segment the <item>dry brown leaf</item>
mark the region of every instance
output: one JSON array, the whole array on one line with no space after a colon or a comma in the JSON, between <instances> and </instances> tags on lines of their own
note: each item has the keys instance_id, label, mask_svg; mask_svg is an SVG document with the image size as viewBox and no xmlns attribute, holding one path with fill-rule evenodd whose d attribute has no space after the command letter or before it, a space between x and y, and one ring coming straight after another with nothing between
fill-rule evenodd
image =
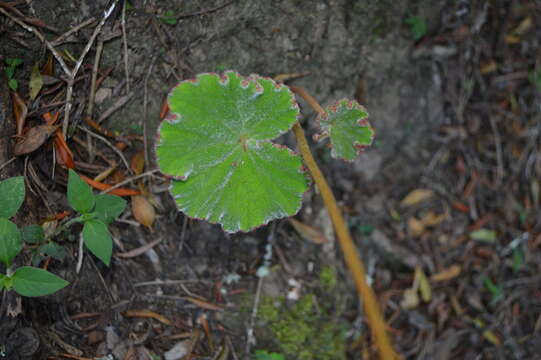
<instances>
[{"instance_id":1,"label":"dry brown leaf","mask_svg":"<svg viewBox=\"0 0 541 360\"><path fill-rule=\"evenodd\" d=\"M448 214L445 214L437 215L432 211L428 211L420 220L420 222L425 226L435 226L439 224L447 218Z\"/></svg>"},{"instance_id":2,"label":"dry brown leaf","mask_svg":"<svg viewBox=\"0 0 541 360\"><path fill-rule=\"evenodd\" d=\"M483 75L496 71L498 67L496 62L493 60L491 60L487 63L483 64L480 68L480 73Z\"/></svg>"},{"instance_id":3,"label":"dry brown leaf","mask_svg":"<svg viewBox=\"0 0 541 360\"><path fill-rule=\"evenodd\" d=\"M17 132L18 136L22 135L23 130L25 123L28 111L28 109L25 103L22 99L17 92L11 92L11 97L13 112L16 124Z\"/></svg>"},{"instance_id":4,"label":"dry brown leaf","mask_svg":"<svg viewBox=\"0 0 541 360\"><path fill-rule=\"evenodd\" d=\"M30 153L38 149L56 130L57 126L44 125L40 125L31 128L24 136L23 140L15 144L14 151L14 155L18 156Z\"/></svg>"},{"instance_id":5,"label":"dry brown leaf","mask_svg":"<svg viewBox=\"0 0 541 360\"><path fill-rule=\"evenodd\" d=\"M224 309L217 305L204 300L203 300L193 297L192 297L187 296L182 298L200 307L208 310L221 311Z\"/></svg>"},{"instance_id":6,"label":"dry brown leaf","mask_svg":"<svg viewBox=\"0 0 541 360\"><path fill-rule=\"evenodd\" d=\"M142 150L141 150L134 155L131 160L130 166L133 171L134 171L135 175L139 175L144 171L145 163L144 151Z\"/></svg>"},{"instance_id":7,"label":"dry brown leaf","mask_svg":"<svg viewBox=\"0 0 541 360\"><path fill-rule=\"evenodd\" d=\"M531 29L533 24L531 16L527 16L529 17L524 18L520 23L512 32L515 34L520 36L523 35Z\"/></svg>"},{"instance_id":8,"label":"dry brown leaf","mask_svg":"<svg viewBox=\"0 0 541 360\"><path fill-rule=\"evenodd\" d=\"M128 310L123 314L127 317L149 318L152 318L166 325L170 325L171 321L164 316L152 311L148 310Z\"/></svg>"},{"instance_id":9,"label":"dry brown leaf","mask_svg":"<svg viewBox=\"0 0 541 360\"><path fill-rule=\"evenodd\" d=\"M33 100L36 98L40 91L43 86L43 79L39 69L39 63L36 63L33 67L29 83L29 91L30 99Z\"/></svg>"},{"instance_id":10,"label":"dry brown leaf","mask_svg":"<svg viewBox=\"0 0 541 360\"><path fill-rule=\"evenodd\" d=\"M132 207L132 211L135 219L141 224L151 229L156 215L154 207L150 203L143 195L131 196Z\"/></svg>"},{"instance_id":11,"label":"dry brown leaf","mask_svg":"<svg viewBox=\"0 0 541 360\"><path fill-rule=\"evenodd\" d=\"M416 189L412 191L400 202L401 206L411 206L422 202L427 200L433 196L434 194L432 190L428 189Z\"/></svg>"},{"instance_id":12,"label":"dry brown leaf","mask_svg":"<svg viewBox=\"0 0 541 360\"><path fill-rule=\"evenodd\" d=\"M424 224L416 218L411 216L408 220L408 225L409 231L412 236L417 237L421 235L424 232L425 228Z\"/></svg>"},{"instance_id":13,"label":"dry brown leaf","mask_svg":"<svg viewBox=\"0 0 541 360\"><path fill-rule=\"evenodd\" d=\"M320 230L316 228L299 221L293 218L289 218L289 221L298 233L305 239L317 244L321 244L327 242L328 240Z\"/></svg>"},{"instance_id":14,"label":"dry brown leaf","mask_svg":"<svg viewBox=\"0 0 541 360\"><path fill-rule=\"evenodd\" d=\"M460 274L461 270L461 266L456 264L447 268L442 271L431 276L431 281L444 281L452 279L456 277Z\"/></svg>"}]
</instances>

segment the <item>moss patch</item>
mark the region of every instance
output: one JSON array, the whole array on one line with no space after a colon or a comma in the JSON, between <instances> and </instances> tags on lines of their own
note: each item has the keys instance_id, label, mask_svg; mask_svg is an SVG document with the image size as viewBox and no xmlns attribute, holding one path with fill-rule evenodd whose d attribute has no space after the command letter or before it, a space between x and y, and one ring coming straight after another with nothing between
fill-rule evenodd
<instances>
[{"instance_id":1,"label":"moss patch","mask_svg":"<svg viewBox=\"0 0 541 360\"><path fill-rule=\"evenodd\" d=\"M288 307L283 297L279 299L268 297L263 297L259 308L260 328L266 329L277 351L285 355L287 359L311 360L316 359L320 360L345 359L346 348L345 327L336 320L333 316L321 313L316 306L315 294L305 294L293 305ZM320 306L323 308L328 306Z\"/></svg>"}]
</instances>

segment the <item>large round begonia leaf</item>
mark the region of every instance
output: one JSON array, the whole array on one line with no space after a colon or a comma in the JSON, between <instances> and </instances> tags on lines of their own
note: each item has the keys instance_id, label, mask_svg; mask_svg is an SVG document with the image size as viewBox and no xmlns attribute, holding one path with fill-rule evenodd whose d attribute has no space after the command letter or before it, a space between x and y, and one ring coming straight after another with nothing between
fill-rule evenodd
<instances>
[{"instance_id":1,"label":"large round begonia leaf","mask_svg":"<svg viewBox=\"0 0 541 360\"><path fill-rule=\"evenodd\" d=\"M314 137L319 140L329 137L331 144L331 154L334 158L338 158L350 161L355 159L359 152L371 145L374 137L374 131L367 121L368 114L364 107L353 100L343 99L326 108L324 116L319 116L318 120L322 133Z\"/></svg>"},{"instance_id":2,"label":"large round begonia leaf","mask_svg":"<svg viewBox=\"0 0 541 360\"><path fill-rule=\"evenodd\" d=\"M274 144L270 141L290 129L297 120L299 109L289 88L266 78L255 76L243 77L234 72L227 72L222 76L215 74L201 74L195 79L182 82L170 92L168 100L170 112L160 127L156 152L159 166L164 173L174 176L171 191L180 209L190 216L220 223L227 232L247 231L275 219L295 214L300 209L302 194L307 190L307 179L301 170L302 164L300 157L286 148Z\"/></svg>"}]
</instances>

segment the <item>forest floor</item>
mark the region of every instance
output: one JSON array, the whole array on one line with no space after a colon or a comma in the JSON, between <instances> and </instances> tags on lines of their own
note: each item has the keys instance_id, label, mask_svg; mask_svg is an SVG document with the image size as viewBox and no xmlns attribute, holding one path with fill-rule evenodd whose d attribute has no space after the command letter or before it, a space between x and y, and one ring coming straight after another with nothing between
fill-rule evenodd
<instances>
[{"instance_id":1,"label":"forest floor","mask_svg":"<svg viewBox=\"0 0 541 360\"><path fill-rule=\"evenodd\" d=\"M367 108L377 137L373 145L351 163L332 160L322 144L312 144L318 161L327 176L347 220L387 320L395 348L406 359L537 359L541 348L541 106L541 5L535 0L448 1L248 0L12 1L3 0L0 9L0 180L24 174L28 194L23 209L14 220L18 225L38 224L54 229L72 218L66 198L67 171L49 139L36 152L13 158L13 145L31 128L43 123L43 114L65 116L67 92L72 91L67 145L79 173L112 185L142 175L122 187L141 191L154 212L151 227L136 219L133 199L118 221L110 225L115 247L109 268L88 252L79 254L80 227L75 226L48 241L62 246L66 255L60 260L34 252L29 245L16 261L18 265L34 263L70 281L69 287L42 298L22 298L4 291L0 311L0 359L277 359L376 359L378 354L317 188L307 193L296 223L284 218L251 233L225 234L218 225L190 219L178 211L168 190L169 180L158 172L153 148L163 102L172 86L201 72L219 72L232 69L242 74L289 77L288 84L303 87L324 106L344 97L356 99ZM304 130L313 134L315 113L300 99ZM255 275L271 253L268 276ZM61 68L50 48L68 65ZM20 104L27 107L24 123ZM292 136L282 140L294 145ZM92 90L93 76L99 84Z\"/></svg>"}]
</instances>

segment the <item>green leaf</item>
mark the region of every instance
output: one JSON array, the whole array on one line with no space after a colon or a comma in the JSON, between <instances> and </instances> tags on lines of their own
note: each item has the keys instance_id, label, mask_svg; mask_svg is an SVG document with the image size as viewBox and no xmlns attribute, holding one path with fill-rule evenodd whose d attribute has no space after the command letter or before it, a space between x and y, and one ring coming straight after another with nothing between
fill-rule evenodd
<instances>
[{"instance_id":1,"label":"green leaf","mask_svg":"<svg viewBox=\"0 0 541 360\"><path fill-rule=\"evenodd\" d=\"M410 25L410 28L415 40L419 40L426 35L427 31L427 26L426 22L424 18L419 16L412 16L407 19L406 18L406 23Z\"/></svg>"},{"instance_id":2,"label":"green leaf","mask_svg":"<svg viewBox=\"0 0 541 360\"><path fill-rule=\"evenodd\" d=\"M169 10L165 12L163 16L159 17L159 20L166 24L171 25L176 25L178 22L178 20L176 16L174 11L170 10Z\"/></svg>"},{"instance_id":3,"label":"green leaf","mask_svg":"<svg viewBox=\"0 0 541 360\"><path fill-rule=\"evenodd\" d=\"M13 217L22 204L24 200L25 196L25 190L24 177L19 176L15 177L9 178L0 182L0 217L7 218Z\"/></svg>"},{"instance_id":4,"label":"green leaf","mask_svg":"<svg viewBox=\"0 0 541 360\"><path fill-rule=\"evenodd\" d=\"M71 169L70 168L69 172L67 192L68 200L72 208L81 213L87 213L91 211L94 207L95 202L95 198L89 185L84 182L76 173L76 172Z\"/></svg>"},{"instance_id":5,"label":"green leaf","mask_svg":"<svg viewBox=\"0 0 541 360\"><path fill-rule=\"evenodd\" d=\"M10 266L12 261L15 257L22 249L22 240L21 233L15 224L8 220L4 218L0 218L0 260L8 267Z\"/></svg>"},{"instance_id":6,"label":"green leaf","mask_svg":"<svg viewBox=\"0 0 541 360\"><path fill-rule=\"evenodd\" d=\"M220 223L228 232L247 231L277 218L293 215L300 209L303 192L307 190L308 180L301 171L302 159L287 148L273 144L270 140L289 130L297 120L299 110L292 93L288 88L271 80L253 75L245 79L234 72L227 72L221 77L215 74L201 74L194 80L182 81L169 95L170 114L162 124L159 131L160 138L156 150L161 171L182 180L173 181L171 191L180 209L190 216Z\"/></svg>"},{"instance_id":7,"label":"green leaf","mask_svg":"<svg viewBox=\"0 0 541 360\"><path fill-rule=\"evenodd\" d=\"M11 67L15 68L20 65L22 64L22 59L18 58L7 58L6 60L5 58L5 63Z\"/></svg>"},{"instance_id":8,"label":"green leaf","mask_svg":"<svg viewBox=\"0 0 541 360\"><path fill-rule=\"evenodd\" d=\"M57 260L62 261L65 257L66 255L66 251L63 246L53 242L49 242L49 243L43 245L39 247L38 252L38 253L46 255L51 257Z\"/></svg>"},{"instance_id":9,"label":"green leaf","mask_svg":"<svg viewBox=\"0 0 541 360\"><path fill-rule=\"evenodd\" d=\"M97 218L105 223L109 223L115 220L124 210L126 205L126 201L120 197L114 195L106 194L103 194L95 196L95 205L94 212Z\"/></svg>"},{"instance_id":10,"label":"green leaf","mask_svg":"<svg viewBox=\"0 0 541 360\"><path fill-rule=\"evenodd\" d=\"M42 227L36 224L32 224L22 228L21 232L23 241L28 244L38 244L44 241L45 239L45 235Z\"/></svg>"},{"instance_id":11,"label":"green leaf","mask_svg":"<svg viewBox=\"0 0 541 360\"><path fill-rule=\"evenodd\" d=\"M321 129L321 134L315 136L316 141L329 137L332 146L331 153L332 157L339 158L350 161L355 159L359 152L371 145L374 137L374 131L366 119L369 115L362 106L353 100L343 99L326 108L324 116L319 115L317 120Z\"/></svg>"},{"instance_id":12,"label":"green leaf","mask_svg":"<svg viewBox=\"0 0 541 360\"><path fill-rule=\"evenodd\" d=\"M111 236L107 228L106 224L98 220L90 220L84 223L83 232L83 239L86 246L90 251L104 263L109 267L112 250L113 245Z\"/></svg>"},{"instance_id":13,"label":"green leaf","mask_svg":"<svg viewBox=\"0 0 541 360\"><path fill-rule=\"evenodd\" d=\"M0 290L2 290L5 286L4 281L5 283L6 276L4 274L0 274Z\"/></svg>"},{"instance_id":14,"label":"green leaf","mask_svg":"<svg viewBox=\"0 0 541 360\"><path fill-rule=\"evenodd\" d=\"M67 281L43 269L26 266L22 266L16 270L12 277L14 290L21 295L29 297L40 296L51 294L63 288L69 284Z\"/></svg>"},{"instance_id":15,"label":"green leaf","mask_svg":"<svg viewBox=\"0 0 541 360\"><path fill-rule=\"evenodd\" d=\"M8 85L13 91L17 91L18 87L18 81L16 79L10 78L8 81Z\"/></svg>"},{"instance_id":16,"label":"green leaf","mask_svg":"<svg viewBox=\"0 0 541 360\"><path fill-rule=\"evenodd\" d=\"M270 353L264 350L256 350L255 355L256 355L255 360L285 360L284 356L282 354L276 353Z\"/></svg>"}]
</instances>

